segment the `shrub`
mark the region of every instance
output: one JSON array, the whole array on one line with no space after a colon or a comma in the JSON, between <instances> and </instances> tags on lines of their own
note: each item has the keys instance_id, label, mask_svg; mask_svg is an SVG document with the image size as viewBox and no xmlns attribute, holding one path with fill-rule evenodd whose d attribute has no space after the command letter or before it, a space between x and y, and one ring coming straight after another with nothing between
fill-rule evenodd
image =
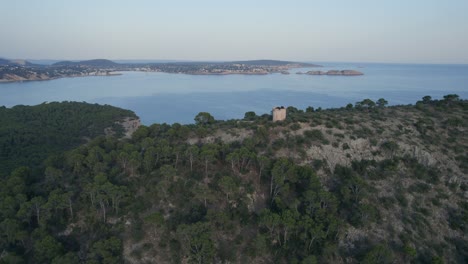
<instances>
[{"instance_id":1,"label":"shrub","mask_svg":"<svg viewBox=\"0 0 468 264\"><path fill-rule=\"evenodd\" d=\"M305 138L309 139L313 141L323 141L325 139L323 134L321 130L307 130L303 132L305 133L304 134Z\"/></svg>"},{"instance_id":2,"label":"shrub","mask_svg":"<svg viewBox=\"0 0 468 264\"><path fill-rule=\"evenodd\" d=\"M291 130L296 131L300 129L302 127L297 123L293 123L290 127Z\"/></svg>"},{"instance_id":3,"label":"shrub","mask_svg":"<svg viewBox=\"0 0 468 264\"><path fill-rule=\"evenodd\" d=\"M338 133L334 134L335 137L340 138L344 138L345 137L344 134L341 133Z\"/></svg>"},{"instance_id":4,"label":"shrub","mask_svg":"<svg viewBox=\"0 0 468 264\"><path fill-rule=\"evenodd\" d=\"M312 163L312 167L313 166L315 170L318 170L322 168L323 167L324 161L319 159L314 159Z\"/></svg>"},{"instance_id":5,"label":"shrub","mask_svg":"<svg viewBox=\"0 0 468 264\"><path fill-rule=\"evenodd\" d=\"M431 188L431 186L425 183L419 182L420 183L416 183L410 186L408 190L411 192L423 193L427 193Z\"/></svg>"},{"instance_id":6,"label":"shrub","mask_svg":"<svg viewBox=\"0 0 468 264\"><path fill-rule=\"evenodd\" d=\"M373 135L373 134L372 130L364 126L361 127L361 128L354 131L355 136L358 138L368 138L368 137Z\"/></svg>"},{"instance_id":7,"label":"shrub","mask_svg":"<svg viewBox=\"0 0 468 264\"><path fill-rule=\"evenodd\" d=\"M272 143L273 150L278 150L282 148L286 145L286 141L282 138L280 138L276 140Z\"/></svg>"},{"instance_id":8,"label":"shrub","mask_svg":"<svg viewBox=\"0 0 468 264\"><path fill-rule=\"evenodd\" d=\"M394 262L394 258L392 252L387 246L382 245L378 245L374 247L373 246L372 250L367 253L361 263L371 264L375 263L379 263L383 264L387 263L389 264Z\"/></svg>"},{"instance_id":9,"label":"shrub","mask_svg":"<svg viewBox=\"0 0 468 264\"><path fill-rule=\"evenodd\" d=\"M407 207L408 205L408 201L406 197L402 191L400 190L396 190L396 194L395 197L399 203L402 207Z\"/></svg>"}]
</instances>

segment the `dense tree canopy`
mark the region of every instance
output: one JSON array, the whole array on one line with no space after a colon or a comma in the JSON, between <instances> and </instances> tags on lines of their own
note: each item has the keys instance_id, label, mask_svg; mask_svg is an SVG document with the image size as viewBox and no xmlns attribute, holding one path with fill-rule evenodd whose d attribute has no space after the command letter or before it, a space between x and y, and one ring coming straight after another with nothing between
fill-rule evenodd
<instances>
[{"instance_id":1,"label":"dense tree canopy","mask_svg":"<svg viewBox=\"0 0 468 264\"><path fill-rule=\"evenodd\" d=\"M124 129L115 122L127 117L136 118L133 112L106 105L102 105L73 102L58 103L54 102L31 106L24 106L20 105L10 108L0 107L0 149L0 175L4 175L16 167L23 165L35 167L48 157L86 142L86 138L93 138L104 133L106 128L110 128L120 136Z\"/></svg>"},{"instance_id":2,"label":"dense tree canopy","mask_svg":"<svg viewBox=\"0 0 468 264\"><path fill-rule=\"evenodd\" d=\"M282 125L259 117L253 122L242 120L218 122L207 113L199 113L197 125L161 124L140 127L128 140L113 135L99 136L99 131L109 124L94 124L95 134L84 132L93 139L74 148L45 155L34 169L19 165L0 178L0 263L123 263L127 262L196 263L344 263L428 263L442 259L463 263L468 257L466 234L468 204L463 197L467 187L465 178L453 178L461 170L466 170L466 137L462 132L467 126L465 119L456 115L467 115L467 101L446 98L440 101L430 100L421 107L394 107L352 108L315 111L295 111ZM455 166L448 172L445 168L422 163L416 158L407 154L405 145L400 142L405 134L433 149L446 145L453 149ZM407 125L400 129L396 124L395 137L383 138L381 124L399 114ZM64 103L62 107L83 108L77 112L87 115L101 115L85 108L96 106ZM447 228L453 236L434 235L432 221L443 218L436 228ZM346 163L325 155L324 149L332 149L334 156L344 152L350 156ZM370 156L353 156L359 144L372 149ZM398 229L384 219L400 214ZM78 140L77 134L63 134L64 142ZM323 155L323 159L310 159L313 150ZM66 118L55 121L52 114L47 122L66 123ZM13 120L9 112L1 112L7 120ZM223 133L224 138L213 138L215 133ZM23 129L27 132L31 123L26 122ZM409 122L408 111L415 116ZM53 111L42 105L42 111ZM347 130L349 135L338 133Z\"/></svg>"}]
</instances>

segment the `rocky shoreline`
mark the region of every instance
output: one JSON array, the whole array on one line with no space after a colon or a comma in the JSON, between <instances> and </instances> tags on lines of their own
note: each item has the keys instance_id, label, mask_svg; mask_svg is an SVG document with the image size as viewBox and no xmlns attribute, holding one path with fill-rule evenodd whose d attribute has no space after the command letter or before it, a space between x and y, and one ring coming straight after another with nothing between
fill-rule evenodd
<instances>
[{"instance_id":1,"label":"rocky shoreline","mask_svg":"<svg viewBox=\"0 0 468 264\"><path fill-rule=\"evenodd\" d=\"M56 76L49 76L45 74L31 74L27 76L22 76L14 74L6 74L0 79L0 83L22 82L37 81L45 81L58 79L63 78L85 77L94 76L115 76L122 75L122 73L118 72L97 72L99 73L81 74L64 75Z\"/></svg>"}]
</instances>

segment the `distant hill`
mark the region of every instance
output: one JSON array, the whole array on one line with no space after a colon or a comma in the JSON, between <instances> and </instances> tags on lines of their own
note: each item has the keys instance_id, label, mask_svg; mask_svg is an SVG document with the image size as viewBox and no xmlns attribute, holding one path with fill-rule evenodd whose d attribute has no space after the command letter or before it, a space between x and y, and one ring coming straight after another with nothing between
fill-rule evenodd
<instances>
[{"instance_id":1,"label":"distant hill","mask_svg":"<svg viewBox=\"0 0 468 264\"><path fill-rule=\"evenodd\" d=\"M71 61L63 61L52 64L52 66L66 66L81 65L95 67L113 67L121 65L117 63L110 60L102 59L94 59L92 60L88 60L75 62Z\"/></svg>"},{"instance_id":2,"label":"distant hill","mask_svg":"<svg viewBox=\"0 0 468 264\"><path fill-rule=\"evenodd\" d=\"M308 63L296 62L289 61L271 60L250 60L246 61L234 61L230 63L252 65L281 66L289 65L294 64L298 64L302 66L309 67L320 67L320 65L317 65Z\"/></svg>"},{"instance_id":3,"label":"distant hill","mask_svg":"<svg viewBox=\"0 0 468 264\"><path fill-rule=\"evenodd\" d=\"M0 65L9 65L10 61L6 59L0 58Z\"/></svg>"},{"instance_id":4,"label":"distant hill","mask_svg":"<svg viewBox=\"0 0 468 264\"><path fill-rule=\"evenodd\" d=\"M120 63L105 59L98 59L78 61L62 61L51 63L54 61L48 61L48 63L42 63L36 64L26 60L12 60L0 58L0 65L11 65L34 66L42 66L46 65L57 66L75 66L80 65L92 67L114 67L126 65L131 64L152 64L157 65L170 63L171 64L208 64L206 63L213 64L211 63L220 64L243 64L253 66L276 66L297 65L305 67L322 67L319 65L308 63L290 61L272 60L257 60L217 62L184 61L164 61L156 62L156 61L147 63L143 61L133 61L129 62L123 61L119 61Z\"/></svg>"},{"instance_id":5,"label":"distant hill","mask_svg":"<svg viewBox=\"0 0 468 264\"><path fill-rule=\"evenodd\" d=\"M54 63L53 62L52 66L65 66L74 65L78 64L78 62L68 61L62 61Z\"/></svg>"},{"instance_id":6,"label":"distant hill","mask_svg":"<svg viewBox=\"0 0 468 264\"><path fill-rule=\"evenodd\" d=\"M44 66L49 66L53 64L62 61L60 60L44 59L28 59L28 61L34 64Z\"/></svg>"},{"instance_id":7,"label":"distant hill","mask_svg":"<svg viewBox=\"0 0 468 264\"><path fill-rule=\"evenodd\" d=\"M28 66L32 66L36 65L28 61L24 60L16 59L18 60L12 60L0 58L0 65L15 65Z\"/></svg>"},{"instance_id":8,"label":"distant hill","mask_svg":"<svg viewBox=\"0 0 468 264\"><path fill-rule=\"evenodd\" d=\"M11 63L18 65L25 66L32 66L36 65L26 60L20 59L13 59L15 60L11 60L10 59Z\"/></svg>"}]
</instances>

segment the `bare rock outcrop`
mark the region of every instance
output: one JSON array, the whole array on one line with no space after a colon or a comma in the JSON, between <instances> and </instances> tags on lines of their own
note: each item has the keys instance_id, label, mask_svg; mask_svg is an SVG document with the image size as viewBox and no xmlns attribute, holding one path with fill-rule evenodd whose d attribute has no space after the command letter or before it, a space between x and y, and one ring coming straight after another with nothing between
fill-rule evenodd
<instances>
[{"instance_id":1,"label":"bare rock outcrop","mask_svg":"<svg viewBox=\"0 0 468 264\"><path fill-rule=\"evenodd\" d=\"M373 155L374 148L367 139L361 139L363 138L359 139L346 141L350 149L343 150L340 148L333 147L332 145L322 145L314 146L310 147L307 151L307 155L309 159L315 159L326 160L328 167L332 172L336 165L341 165L346 166L350 165L352 160L357 160L368 159L366 160L379 159Z\"/></svg>"},{"instance_id":2,"label":"bare rock outcrop","mask_svg":"<svg viewBox=\"0 0 468 264\"><path fill-rule=\"evenodd\" d=\"M127 117L122 120L114 123L121 125L123 127L124 131L124 138L130 138L135 131L141 126L141 122L139 118L131 117ZM113 130L112 127L109 127L104 130L105 135L115 135L116 131Z\"/></svg>"},{"instance_id":3,"label":"bare rock outcrop","mask_svg":"<svg viewBox=\"0 0 468 264\"><path fill-rule=\"evenodd\" d=\"M305 73L308 75L325 75L328 73L324 71L309 71Z\"/></svg>"},{"instance_id":4,"label":"bare rock outcrop","mask_svg":"<svg viewBox=\"0 0 468 264\"><path fill-rule=\"evenodd\" d=\"M407 155L410 157L414 158L420 163L426 166L433 166L437 164L438 162L434 155L424 150L417 146L411 145L404 143L400 143L399 145L403 156Z\"/></svg>"},{"instance_id":5,"label":"bare rock outcrop","mask_svg":"<svg viewBox=\"0 0 468 264\"><path fill-rule=\"evenodd\" d=\"M141 121L139 118L135 118L127 117L122 121L118 123L121 124L125 131L125 138L130 138L133 133L141 126Z\"/></svg>"}]
</instances>

